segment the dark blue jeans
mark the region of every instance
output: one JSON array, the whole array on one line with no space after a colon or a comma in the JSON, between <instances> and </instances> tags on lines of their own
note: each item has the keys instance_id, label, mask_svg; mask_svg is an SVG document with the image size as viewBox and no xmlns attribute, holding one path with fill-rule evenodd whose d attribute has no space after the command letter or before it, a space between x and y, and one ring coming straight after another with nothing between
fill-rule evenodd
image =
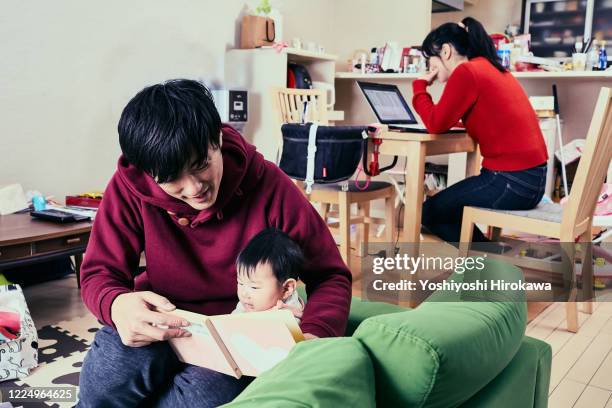
<instances>
[{"instance_id":1,"label":"dark blue jeans","mask_svg":"<svg viewBox=\"0 0 612 408\"><path fill-rule=\"evenodd\" d=\"M459 243L463 210L464 206L471 206L495 209L514 210L525 210L534 208L540 201L544 193L546 178L546 164L521 171L494 171L482 168L480 175L468 178L447 188L425 201L422 213L422 224L430 232L448 242ZM488 240L479 229L475 228L473 242L484 242Z\"/></svg>"},{"instance_id":2,"label":"dark blue jeans","mask_svg":"<svg viewBox=\"0 0 612 408\"><path fill-rule=\"evenodd\" d=\"M79 407L85 408L153 407L215 407L231 401L249 384L252 379L244 376L241 380L203 368L181 363L167 342L156 342L148 346L136 348L125 346L116 331L106 326L97 332L91 348L85 358L80 376Z\"/></svg>"}]
</instances>

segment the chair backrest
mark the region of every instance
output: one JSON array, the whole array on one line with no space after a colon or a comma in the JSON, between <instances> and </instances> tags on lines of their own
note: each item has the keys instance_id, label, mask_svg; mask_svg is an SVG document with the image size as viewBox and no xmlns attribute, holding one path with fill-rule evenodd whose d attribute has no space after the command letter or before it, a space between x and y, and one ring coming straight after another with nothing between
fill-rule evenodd
<instances>
[{"instance_id":1,"label":"chair backrest","mask_svg":"<svg viewBox=\"0 0 612 408\"><path fill-rule=\"evenodd\" d=\"M566 206L563 212L562 226L561 230L565 233L560 240L570 242L592 225L592 219L598 196L602 187L612 155L612 89L603 87L600 92L586 139L586 144L579 163Z\"/></svg>"},{"instance_id":2,"label":"chair backrest","mask_svg":"<svg viewBox=\"0 0 612 408\"><path fill-rule=\"evenodd\" d=\"M328 124L327 113L327 102L326 91L318 89L272 88L272 93L273 103L277 119L281 125L285 123L300 123L304 113L305 103L309 103L305 119L305 122L317 122L324 125Z\"/></svg>"}]
</instances>

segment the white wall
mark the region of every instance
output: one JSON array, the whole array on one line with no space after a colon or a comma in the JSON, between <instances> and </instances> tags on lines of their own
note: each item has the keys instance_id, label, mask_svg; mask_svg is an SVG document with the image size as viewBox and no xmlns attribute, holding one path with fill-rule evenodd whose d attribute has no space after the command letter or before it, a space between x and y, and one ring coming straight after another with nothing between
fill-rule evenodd
<instances>
[{"instance_id":1,"label":"white wall","mask_svg":"<svg viewBox=\"0 0 612 408\"><path fill-rule=\"evenodd\" d=\"M333 53L339 56L339 65L351 59L354 50L359 49L369 50L373 47L380 47L389 41L396 41L401 47L415 45L419 45L430 30L431 24L431 0L383 0L379 1L365 0L343 0L334 2L333 34L329 48Z\"/></svg>"},{"instance_id":2,"label":"white wall","mask_svg":"<svg viewBox=\"0 0 612 408\"><path fill-rule=\"evenodd\" d=\"M198 78L215 87L223 86L225 50L236 46L237 23L246 3L254 7L259 0L109 0L102 2L86 2L75 0L31 1L3 0L0 18L0 49L2 53L0 68L0 186L19 181L26 189L36 189L61 199L67 194L103 189L114 170L120 153L116 125L123 107L136 92L147 85L178 77ZM271 0L283 15L283 27L286 41L296 37L319 43L343 59L349 58L354 49L381 45L388 40L396 40L403 44L418 43L429 29L429 0L386 0L379 2L363 0Z\"/></svg>"},{"instance_id":3,"label":"white wall","mask_svg":"<svg viewBox=\"0 0 612 408\"><path fill-rule=\"evenodd\" d=\"M433 13L431 19L432 29L446 22L457 22L468 16L473 17L480 21L489 33L499 32L503 32L507 24L515 24L520 26L522 4L522 0L478 0L478 3L474 6L466 4L464 10L459 12Z\"/></svg>"},{"instance_id":4,"label":"white wall","mask_svg":"<svg viewBox=\"0 0 612 408\"><path fill-rule=\"evenodd\" d=\"M3 3L3 20L0 26L2 49L0 107L0 185L18 181L27 189L37 189L62 199L65 194L104 188L114 169L120 152L116 127L122 108L135 93L146 85L177 77L203 78L213 85L223 81L223 57L227 44L233 42L234 35L231 23L242 2L194 1L109 0L97 3L65 0L43 1L13 2Z\"/></svg>"},{"instance_id":5,"label":"white wall","mask_svg":"<svg viewBox=\"0 0 612 408\"><path fill-rule=\"evenodd\" d=\"M350 58L352 54L345 51L359 48L368 50L374 47L381 47L388 41L396 41L400 47L407 47L420 44L431 29L431 0L386 0L379 2L374 2L367 0L355 0L350 2L350 7L345 8L346 14L343 18L350 22L350 35L345 35L343 39L338 36L334 47L341 56L341 60ZM336 80L336 109L345 111L345 124L360 124L374 122L376 118L368 105L354 80ZM407 100L411 100L411 87L410 83L402 81L399 85ZM343 68L344 72L349 70L348 66ZM388 80L377 80L377 82L388 82Z\"/></svg>"}]
</instances>

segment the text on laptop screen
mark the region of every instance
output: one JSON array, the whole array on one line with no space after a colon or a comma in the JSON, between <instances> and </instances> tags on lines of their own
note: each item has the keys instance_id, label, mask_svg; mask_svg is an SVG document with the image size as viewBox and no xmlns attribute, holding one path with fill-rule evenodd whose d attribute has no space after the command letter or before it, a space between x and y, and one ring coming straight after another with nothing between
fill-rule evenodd
<instances>
[{"instance_id":1,"label":"text on laptop screen","mask_svg":"<svg viewBox=\"0 0 612 408\"><path fill-rule=\"evenodd\" d=\"M413 121L416 119L405 108L397 92L392 90L364 89L364 93L366 93L368 98L370 101L374 110L378 113L380 120L384 122L389 121Z\"/></svg>"}]
</instances>

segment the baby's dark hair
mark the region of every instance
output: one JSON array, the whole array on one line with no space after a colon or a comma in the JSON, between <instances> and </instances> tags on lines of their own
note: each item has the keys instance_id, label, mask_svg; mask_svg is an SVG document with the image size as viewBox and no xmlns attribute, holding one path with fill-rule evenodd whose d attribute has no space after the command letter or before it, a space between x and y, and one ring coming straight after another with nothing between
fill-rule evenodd
<instances>
[{"instance_id":1,"label":"baby's dark hair","mask_svg":"<svg viewBox=\"0 0 612 408\"><path fill-rule=\"evenodd\" d=\"M297 280L301 274L304 262L304 257L301 249L286 233L274 228L269 228L260 232L252 238L239 255L236 263L238 273L246 273L249 278L259 264L269 263L274 274L279 283L283 283L288 279L292 278Z\"/></svg>"}]
</instances>

